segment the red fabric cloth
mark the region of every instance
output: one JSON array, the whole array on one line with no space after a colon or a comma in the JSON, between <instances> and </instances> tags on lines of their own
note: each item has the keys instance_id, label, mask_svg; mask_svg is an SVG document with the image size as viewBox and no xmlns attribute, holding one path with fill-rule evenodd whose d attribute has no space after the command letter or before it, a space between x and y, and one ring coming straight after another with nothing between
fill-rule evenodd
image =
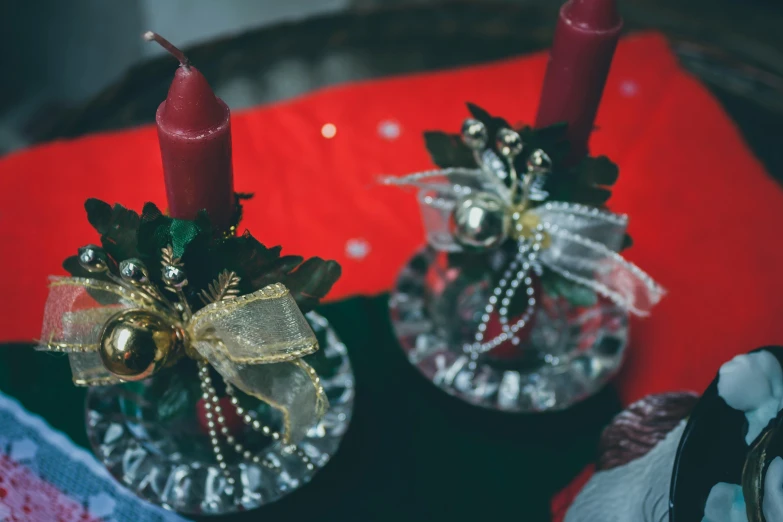
<instances>
[{"instance_id":1,"label":"red fabric cloth","mask_svg":"<svg viewBox=\"0 0 783 522\"><path fill-rule=\"evenodd\" d=\"M647 319L632 320L632 344L618 385L626 404L648 393L686 388L700 390L708 384L721 362L758 345L783 341L783 276L780 271L783 243L777 240L783 217L783 193L750 152L732 122L707 90L680 68L662 36L649 34L626 37L618 48L590 144L593 154L606 154L620 165L621 173L610 208L631 214L630 231L636 242L626 255L669 288L669 294ZM427 129L458 130L467 113L463 102L471 101L514 122L532 122L547 59L544 53L495 63L443 72L385 79L331 88L284 103L234 113L232 120L236 190L257 193L246 205L244 225L265 244L284 244L284 252L333 258L343 264L344 274L330 298L339 299L355 294L375 294L389 290L401 266L424 241L414 192L376 185L379 174L401 174L432 167L420 135ZM0 240L5 247L0 262L0 291L4 297L0 339L25 340L39 335L48 274L61 274L60 262L82 245L98 240L84 216L83 201L91 196L139 209L149 199L165 207L163 179L155 129L149 126L43 145L0 159ZM322 136L323 125L333 123L337 132L330 140Z\"/></svg>"},{"instance_id":2,"label":"red fabric cloth","mask_svg":"<svg viewBox=\"0 0 783 522\"><path fill-rule=\"evenodd\" d=\"M14 461L6 455L0 454L0 520L11 522L41 522L45 521L58 522L98 522L98 519L91 516L87 508L74 499L39 477L25 466Z\"/></svg>"}]
</instances>

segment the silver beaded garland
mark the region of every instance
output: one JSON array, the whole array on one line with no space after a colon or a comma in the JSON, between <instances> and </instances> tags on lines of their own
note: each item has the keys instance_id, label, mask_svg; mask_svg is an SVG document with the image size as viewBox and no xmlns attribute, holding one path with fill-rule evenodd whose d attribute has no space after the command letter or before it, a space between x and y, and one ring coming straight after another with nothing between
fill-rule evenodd
<instances>
[{"instance_id":1,"label":"silver beaded garland","mask_svg":"<svg viewBox=\"0 0 783 522\"><path fill-rule=\"evenodd\" d=\"M535 230L532 240L520 239L519 250L515 258L509 265L493 291L486 306L472 344L465 344L462 350L470 356L469 368L475 369L475 362L481 354L488 352L506 341L510 341L516 346L522 341L516 334L526 326L531 319L536 309L536 301L530 273L538 264L536 260L544 238L544 226L538 225ZM508 308L517 289L523 282L527 287L527 307L521 317L514 324L509 324L508 317ZM492 314L497 308L502 332L494 338L485 342L484 335ZM522 225L517 222L518 231ZM519 219L516 215L515 221Z\"/></svg>"},{"instance_id":2,"label":"silver beaded garland","mask_svg":"<svg viewBox=\"0 0 783 522\"><path fill-rule=\"evenodd\" d=\"M218 436L217 426L214 420L216 416L223 419L221 408L209 375L209 365L205 362L199 361L198 365L202 396L204 402L205 416L207 420L208 433L214 454L219 467L223 472L228 483L232 485L235 484L235 480L230 471L223 455L220 440Z\"/></svg>"}]
</instances>

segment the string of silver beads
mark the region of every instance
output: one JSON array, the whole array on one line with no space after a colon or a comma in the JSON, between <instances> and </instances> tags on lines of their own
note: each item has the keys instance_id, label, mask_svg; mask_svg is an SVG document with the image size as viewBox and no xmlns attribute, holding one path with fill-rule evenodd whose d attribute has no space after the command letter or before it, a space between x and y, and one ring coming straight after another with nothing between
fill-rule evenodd
<instances>
[{"instance_id":1,"label":"string of silver beads","mask_svg":"<svg viewBox=\"0 0 783 522\"><path fill-rule=\"evenodd\" d=\"M275 440L281 440L281 434L277 431L273 430L268 426L253 418L248 411L240 405L239 400L233 387L229 383L226 386L226 392L229 397L232 404L236 410L237 415L242 419L245 424L255 431L260 433ZM261 464L271 469L275 470L279 467L272 462L266 461L262 461L258 455L250 455L250 451L241 453L244 458L257 464ZM294 451L300 458L306 466L308 470L313 470L314 466L308 456L297 445L291 445Z\"/></svg>"},{"instance_id":2,"label":"string of silver beads","mask_svg":"<svg viewBox=\"0 0 783 522\"><path fill-rule=\"evenodd\" d=\"M536 228L531 240L523 238L519 240L519 250L516 256L509 265L492 293L486 306L472 344L467 344L462 348L469 356L471 360L468 365L471 370L476 368L476 361L481 354L485 353L510 340L515 346L522 342L516 333L525 327L534 314L536 306L532 277L530 275L531 268L535 265L544 237L544 228L540 223ZM527 288L528 305L521 317L512 325L508 325L508 307L518 288L523 281ZM502 332L491 340L485 341L484 336L491 314L498 305L499 300L500 304L498 311ZM514 215L517 231L521 233L522 227L518 215Z\"/></svg>"},{"instance_id":3,"label":"string of silver beads","mask_svg":"<svg viewBox=\"0 0 783 522\"><path fill-rule=\"evenodd\" d=\"M224 424L225 420L222 413L222 409L209 375L209 365L205 362L199 361L198 365L202 397L204 400L205 416L207 420L208 433L214 454L219 467L225 476L228 483L232 485L235 484L235 479L231 474L225 459L218 434L217 426L220 421Z\"/></svg>"}]
</instances>

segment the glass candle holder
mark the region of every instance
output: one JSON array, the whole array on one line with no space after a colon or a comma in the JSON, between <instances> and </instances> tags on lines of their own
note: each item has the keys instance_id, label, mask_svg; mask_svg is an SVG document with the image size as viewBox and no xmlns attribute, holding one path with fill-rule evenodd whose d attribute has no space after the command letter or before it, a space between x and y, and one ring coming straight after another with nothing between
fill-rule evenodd
<instances>
[{"instance_id":1,"label":"glass candle holder","mask_svg":"<svg viewBox=\"0 0 783 522\"><path fill-rule=\"evenodd\" d=\"M532 317L523 331L518 332L519 343L512 346L510 340L477 357L471 357L469 350L494 287L493 273L510 262L510 251L501 248L478 254L441 252L429 246L416 253L401 271L390 299L391 320L397 337L410 362L435 384L448 393L475 405L508 412L538 412L564 409L596 393L619 370L628 338L628 313L610 301L600 298L590 306L575 306L562 297L548 295L534 275L532 283L537 300Z\"/></svg>"},{"instance_id":2,"label":"glass candle holder","mask_svg":"<svg viewBox=\"0 0 783 522\"><path fill-rule=\"evenodd\" d=\"M304 485L326 464L337 449L351 419L354 394L354 379L346 349L323 317L311 312L306 316L322 348L304 359L317 371L330 405L323 418L309 429L304 439L295 444L285 444L279 436L282 420L279 411L256 399L232 391L241 409L235 409L221 380L214 373L212 379L223 406L224 422L235 441L241 444L241 454L226 442L223 452L227 466L225 471L218 465L207 431L200 378L194 362L183 362L144 381L113 386L89 388L87 399L87 431L93 450L113 476L143 499L181 513L192 515L217 515L253 509L275 501Z\"/></svg>"}]
</instances>

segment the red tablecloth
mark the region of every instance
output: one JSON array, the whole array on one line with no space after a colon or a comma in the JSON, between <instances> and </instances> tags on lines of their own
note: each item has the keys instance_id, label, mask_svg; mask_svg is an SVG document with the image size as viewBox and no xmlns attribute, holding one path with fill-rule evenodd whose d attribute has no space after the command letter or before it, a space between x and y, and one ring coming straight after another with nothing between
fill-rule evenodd
<instances>
[{"instance_id":1,"label":"red tablecloth","mask_svg":"<svg viewBox=\"0 0 783 522\"><path fill-rule=\"evenodd\" d=\"M670 292L650 318L632 321L632 345L618 386L626 403L648 393L685 388L700 390L708 384L722 361L761 344L783 342L783 246L779 232L783 219L783 192L753 156L730 120L708 91L680 67L661 35L645 34L624 38L618 49L590 145L594 154L606 154L619 164L622 173L609 207L630 214L630 231L636 242L626 255L659 280ZM337 259L345 272L330 298L388 291L399 269L424 240L414 193L376 185L377 176L432 168L420 134L427 129L457 130L467 113L463 102L471 101L514 122L530 122L534 116L546 60L544 53L486 65L340 86L271 106L236 112L233 116L236 189L257 194L246 204L244 225L266 244L283 244L286 252ZM153 126L43 145L0 159L0 265L3 312L0 316L0 340L25 340L38 336L48 274L61 274L60 262L80 245L97 241L81 205L90 196L138 209L149 199L165 207L160 158ZM323 125L334 124L337 133L330 139L322 135Z\"/></svg>"}]
</instances>

